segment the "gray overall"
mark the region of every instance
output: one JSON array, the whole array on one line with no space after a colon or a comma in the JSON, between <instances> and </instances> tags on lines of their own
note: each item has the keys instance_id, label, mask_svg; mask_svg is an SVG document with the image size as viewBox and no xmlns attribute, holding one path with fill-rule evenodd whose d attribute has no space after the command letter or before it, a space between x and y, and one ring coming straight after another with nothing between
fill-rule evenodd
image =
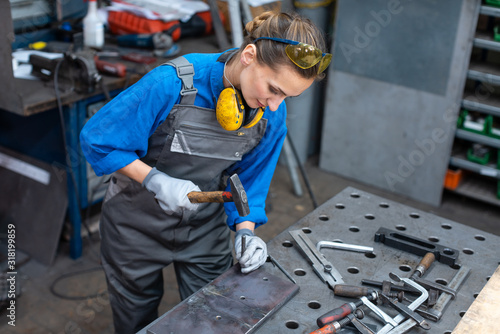
<instances>
[{"instance_id":1,"label":"gray overall","mask_svg":"<svg viewBox=\"0 0 500 334\"><path fill-rule=\"evenodd\" d=\"M153 195L138 183L119 173L114 173L104 200L100 225L102 261L107 280L116 333L135 333L158 317L157 310L163 294L163 282L162 269L173 262L181 298L184 299L230 268L233 264L230 231L225 222L226 217L223 205L218 203L200 204L198 210L180 215L167 215L156 202ZM166 64L176 68L178 76L183 82L180 104L174 106L165 120L149 139L148 152L142 161L173 177L192 180L203 191L223 190L228 177L224 171L241 159L243 155L255 147L264 135L267 120L263 119L254 127L231 132L223 130L217 121L214 110L193 106L197 91L193 86L194 67L184 58L180 57ZM226 61L223 54L218 61Z\"/></svg>"}]
</instances>

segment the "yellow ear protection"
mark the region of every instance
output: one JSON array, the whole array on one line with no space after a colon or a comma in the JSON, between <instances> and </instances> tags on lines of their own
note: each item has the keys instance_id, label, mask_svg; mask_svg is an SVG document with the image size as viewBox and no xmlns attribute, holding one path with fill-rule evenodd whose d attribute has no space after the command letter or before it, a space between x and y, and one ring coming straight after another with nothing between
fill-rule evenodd
<instances>
[{"instance_id":1,"label":"yellow ear protection","mask_svg":"<svg viewBox=\"0 0 500 334\"><path fill-rule=\"evenodd\" d=\"M263 108L251 108L247 105L240 92L236 89L232 87L224 89L219 96L216 108L216 116L218 121L222 128L228 131L234 131L240 129L241 127L250 128L259 122L262 117L264 112Z\"/></svg>"}]
</instances>

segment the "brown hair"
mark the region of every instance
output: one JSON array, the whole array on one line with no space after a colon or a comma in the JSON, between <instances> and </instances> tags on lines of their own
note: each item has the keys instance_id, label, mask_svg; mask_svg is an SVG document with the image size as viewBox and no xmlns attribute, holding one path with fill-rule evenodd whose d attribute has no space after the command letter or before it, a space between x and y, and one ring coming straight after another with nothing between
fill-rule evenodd
<instances>
[{"instance_id":1,"label":"brown hair","mask_svg":"<svg viewBox=\"0 0 500 334\"><path fill-rule=\"evenodd\" d=\"M240 52L249 44L253 43L256 38L263 37L272 37L292 40L308 44L326 52L325 38L323 34L309 19L302 17L295 13L284 13L264 12L246 24L245 28L247 33L245 39L240 48ZM303 69L293 64L285 52L286 44L269 40L260 40L255 44L257 49L257 60L273 69L277 69L277 65L293 65L293 67L303 78L311 78L322 79L325 75L324 73L318 74L319 63L308 69Z\"/></svg>"}]
</instances>

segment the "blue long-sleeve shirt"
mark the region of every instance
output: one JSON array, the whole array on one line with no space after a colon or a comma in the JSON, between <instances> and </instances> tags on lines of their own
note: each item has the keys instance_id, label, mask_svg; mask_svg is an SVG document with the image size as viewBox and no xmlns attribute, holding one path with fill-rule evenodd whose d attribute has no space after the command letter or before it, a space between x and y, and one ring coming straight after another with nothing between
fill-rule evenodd
<instances>
[{"instance_id":1,"label":"blue long-sleeve shirt","mask_svg":"<svg viewBox=\"0 0 500 334\"><path fill-rule=\"evenodd\" d=\"M98 176L111 173L146 155L148 148L148 139L166 118L174 104L179 103L182 84L172 66L159 66L148 73L136 83L121 93L99 110L87 123L82 130L80 137L82 151ZM286 133L286 106L283 102L274 113L267 108L262 116L268 120L265 135L257 146L231 167L228 172L237 172L247 194L251 213L243 218L239 216L234 203L224 203L228 218L227 225L234 230L237 223L248 220L253 222L258 226L267 222L265 211L265 202L270 184ZM194 65L194 87L198 89L194 105L202 107L215 109L220 92L224 89L223 82L223 73L224 63L216 61L221 54L191 54L183 56Z\"/></svg>"}]
</instances>

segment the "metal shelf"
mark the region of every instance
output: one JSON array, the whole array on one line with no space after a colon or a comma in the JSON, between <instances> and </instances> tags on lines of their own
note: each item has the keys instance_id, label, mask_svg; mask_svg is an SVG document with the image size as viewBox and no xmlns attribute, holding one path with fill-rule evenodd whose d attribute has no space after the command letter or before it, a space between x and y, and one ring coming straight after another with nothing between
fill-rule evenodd
<instances>
[{"instance_id":1,"label":"metal shelf","mask_svg":"<svg viewBox=\"0 0 500 334\"><path fill-rule=\"evenodd\" d=\"M487 15L496 17L500 17L500 8L488 6L483 5L483 6L480 7L480 14L483 15Z\"/></svg>"},{"instance_id":2,"label":"metal shelf","mask_svg":"<svg viewBox=\"0 0 500 334\"><path fill-rule=\"evenodd\" d=\"M490 146L495 148L500 149L500 140L471 132L466 130L458 129L457 129L456 133L456 137L462 139Z\"/></svg>"},{"instance_id":3,"label":"metal shelf","mask_svg":"<svg viewBox=\"0 0 500 334\"><path fill-rule=\"evenodd\" d=\"M493 85L500 85L500 70L498 70L498 66L486 63L475 62L471 62L467 74L467 79L477 80L483 82L489 83Z\"/></svg>"},{"instance_id":4,"label":"metal shelf","mask_svg":"<svg viewBox=\"0 0 500 334\"><path fill-rule=\"evenodd\" d=\"M497 198L496 194L498 185L498 181L478 175L471 174L467 174L461 181L458 187L454 190L448 190L455 193L497 206L500 206L500 199Z\"/></svg>"},{"instance_id":5,"label":"metal shelf","mask_svg":"<svg viewBox=\"0 0 500 334\"><path fill-rule=\"evenodd\" d=\"M471 94L467 94L465 91L464 95L464 99L462 101L461 106L466 109L469 110L477 111L489 114L495 116L500 117L500 98L492 96L488 97L488 99L484 101L488 103L485 103L476 101L475 95Z\"/></svg>"},{"instance_id":6,"label":"metal shelf","mask_svg":"<svg viewBox=\"0 0 500 334\"><path fill-rule=\"evenodd\" d=\"M481 165L467 160L462 157L452 156L450 159L450 164L451 166L467 170L476 173L480 175L491 177L500 180L500 170L490 166L486 165Z\"/></svg>"},{"instance_id":7,"label":"metal shelf","mask_svg":"<svg viewBox=\"0 0 500 334\"><path fill-rule=\"evenodd\" d=\"M483 165L472 162L466 159L464 154L454 154L450 159L450 166L460 168L470 172L465 175L459 185L455 190L450 191L494 205L500 206L500 199L497 198L497 193L500 180L500 170L493 164ZM488 96L477 94L473 91L465 89L461 106L466 109L492 115L496 117L500 117L500 97L492 94ZM500 70L494 65L482 62L471 61L467 74L468 79L475 80L493 85L500 86ZM469 141L486 145L495 148L500 149L500 140L461 129L457 129L455 137ZM495 41L493 37L493 32L489 33L485 32L477 31L473 42L473 46L479 48L500 52L500 42ZM500 17L500 8L483 5L480 8L479 14L495 17Z\"/></svg>"},{"instance_id":8,"label":"metal shelf","mask_svg":"<svg viewBox=\"0 0 500 334\"><path fill-rule=\"evenodd\" d=\"M495 41L490 34L489 34L482 32L476 32L476 36L473 40L473 44L475 47L482 48L494 51L500 52L500 42Z\"/></svg>"}]
</instances>

